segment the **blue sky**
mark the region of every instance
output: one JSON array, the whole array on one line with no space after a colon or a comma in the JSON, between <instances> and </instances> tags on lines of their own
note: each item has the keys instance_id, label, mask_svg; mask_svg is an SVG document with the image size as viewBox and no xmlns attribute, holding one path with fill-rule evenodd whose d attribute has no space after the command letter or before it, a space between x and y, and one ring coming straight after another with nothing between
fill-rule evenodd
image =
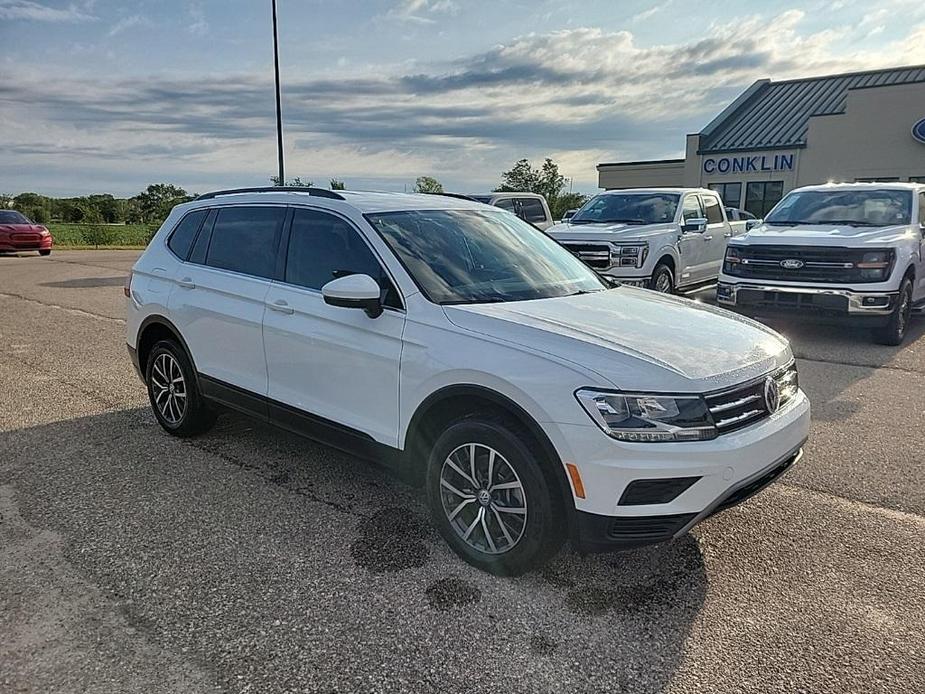
<instances>
[{"instance_id":1,"label":"blue sky","mask_svg":"<svg viewBox=\"0 0 925 694\"><path fill-rule=\"evenodd\" d=\"M772 2L750 0L702 3L679 0L610 2L417 0L327 2L279 0L287 172L325 184L332 175L345 180L349 187L401 190L419 175L433 175L454 191L478 191L497 185L500 172L520 158L554 157L578 190L595 190L597 162L681 156L685 133L697 131L756 78L778 79L925 62L925 4L920 0ZM0 113L2 120L0 192L33 191L59 195L98 192L134 194L149 182L171 181L193 190L265 183L276 167L269 1L0 0Z\"/></svg>"}]
</instances>

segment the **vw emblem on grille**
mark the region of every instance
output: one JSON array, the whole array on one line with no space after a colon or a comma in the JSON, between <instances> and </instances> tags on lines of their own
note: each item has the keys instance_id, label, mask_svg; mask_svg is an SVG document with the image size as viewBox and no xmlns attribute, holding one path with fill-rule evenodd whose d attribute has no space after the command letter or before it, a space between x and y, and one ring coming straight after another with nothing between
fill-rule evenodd
<instances>
[{"instance_id":1,"label":"vw emblem on grille","mask_svg":"<svg viewBox=\"0 0 925 694\"><path fill-rule=\"evenodd\" d=\"M780 261L780 266L785 269L797 270L803 268L805 264L803 260L798 259L794 258L788 258Z\"/></svg>"},{"instance_id":2,"label":"vw emblem on grille","mask_svg":"<svg viewBox=\"0 0 925 694\"><path fill-rule=\"evenodd\" d=\"M780 393L779 386L776 380L769 376L765 381L764 388L764 400L767 411L772 414L777 410L780 404Z\"/></svg>"}]
</instances>

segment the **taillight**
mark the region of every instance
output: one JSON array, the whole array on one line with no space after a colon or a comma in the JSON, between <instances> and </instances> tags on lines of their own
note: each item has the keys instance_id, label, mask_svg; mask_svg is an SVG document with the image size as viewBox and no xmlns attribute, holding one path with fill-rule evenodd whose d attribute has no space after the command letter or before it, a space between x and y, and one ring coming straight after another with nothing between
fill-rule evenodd
<instances>
[{"instance_id":1,"label":"taillight","mask_svg":"<svg viewBox=\"0 0 925 694\"><path fill-rule=\"evenodd\" d=\"M131 271L126 277L123 284L124 297L129 298L131 295L131 285L133 274Z\"/></svg>"}]
</instances>

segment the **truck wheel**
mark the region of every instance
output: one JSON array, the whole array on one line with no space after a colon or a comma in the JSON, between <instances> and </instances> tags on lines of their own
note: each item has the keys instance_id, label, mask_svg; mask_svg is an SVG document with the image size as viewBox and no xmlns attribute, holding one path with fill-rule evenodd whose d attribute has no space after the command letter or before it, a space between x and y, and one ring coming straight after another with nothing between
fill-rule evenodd
<instances>
[{"instance_id":1,"label":"truck wheel","mask_svg":"<svg viewBox=\"0 0 925 694\"><path fill-rule=\"evenodd\" d=\"M478 568L497 575L518 575L541 566L558 551L565 539L565 521L561 503L540 465L542 455L513 423L502 418L486 416L458 421L443 432L434 445L428 460L427 479L427 494L433 521L446 541L461 558Z\"/></svg>"},{"instance_id":2,"label":"truck wheel","mask_svg":"<svg viewBox=\"0 0 925 694\"><path fill-rule=\"evenodd\" d=\"M905 338L912 311L912 281L906 276L901 284L896 306L887 325L874 331L874 338L876 342L886 345L897 346L901 344Z\"/></svg>"},{"instance_id":3,"label":"truck wheel","mask_svg":"<svg viewBox=\"0 0 925 694\"><path fill-rule=\"evenodd\" d=\"M659 263L656 267L650 280L649 288L658 292L670 294L674 292L674 277L671 269L666 263Z\"/></svg>"}]
</instances>

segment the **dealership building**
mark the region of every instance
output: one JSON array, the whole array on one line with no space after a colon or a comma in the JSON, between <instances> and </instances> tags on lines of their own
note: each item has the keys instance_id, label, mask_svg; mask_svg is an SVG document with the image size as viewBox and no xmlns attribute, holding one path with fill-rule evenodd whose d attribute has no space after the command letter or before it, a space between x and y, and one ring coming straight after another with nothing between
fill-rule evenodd
<instances>
[{"instance_id":1,"label":"dealership building","mask_svg":"<svg viewBox=\"0 0 925 694\"><path fill-rule=\"evenodd\" d=\"M925 65L776 82L765 79L755 82L701 131L687 136L685 158L598 164L599 186L606 189L642 187L706 187L718 191L727 206L743 208L761 218L787 192L796 187L833 181L925 181Z\"/></svg>"}]
</instances>

